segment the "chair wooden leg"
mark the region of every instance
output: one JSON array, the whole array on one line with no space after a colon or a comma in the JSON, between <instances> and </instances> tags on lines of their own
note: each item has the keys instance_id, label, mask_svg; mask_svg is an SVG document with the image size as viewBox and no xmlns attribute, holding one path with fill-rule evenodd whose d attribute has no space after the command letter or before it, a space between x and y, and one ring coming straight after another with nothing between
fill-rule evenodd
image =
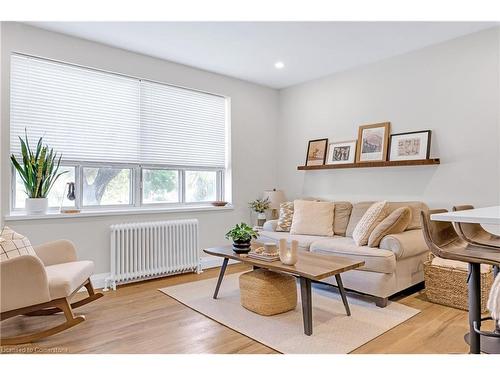
<instances>
[{"instance_id":1,"label":"chair wooden leg","mask_svg":"<svg viewBox=\"0 0 500 375\"><path fill-rule=\"evenodd\" d=\"M96 293L89 278L83 286L85 287L88 293L88 297L76 302L71 303L71 308L77 308L95 300L102 297L104 293L98 292ZM63 311L59 308L50 308L46 309L43 309L24 314L30 316L45 316L55 314Z\"/></svg>"},{"instance_id":2,"label":"chair wooden leg","mask_svg":"<svg viewBox=\"0 0 500 375\"><path fill-rule=\"evenodd\" d=\"M64 313L66 320L66 322L46 330L26 335L12 337L6 338L0 338L0 345L15 345L28 343L39 340L39 339L53 335L62 331L70 328L84 321L86 317L82 316L74 316L71 306L66 298L62 298L54 300L49 303Z\"/></svg>"}]
</instances>

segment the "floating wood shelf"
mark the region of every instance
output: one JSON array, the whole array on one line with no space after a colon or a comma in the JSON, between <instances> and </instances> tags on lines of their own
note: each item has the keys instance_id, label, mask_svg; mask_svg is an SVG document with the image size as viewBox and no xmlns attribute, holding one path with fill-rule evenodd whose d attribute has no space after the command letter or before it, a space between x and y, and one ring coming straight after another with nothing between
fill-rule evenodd
<instances>
[{"instance_id":1,"label":"floating wood shelf","mask_svg":"<svg viewBox=\"0 0 500 375\"><path fill-rule=\"evenodd\" d=\"M363 162L344 164L327 165L309 166L298 166L297 169L300 170L312 170L335 169L358 168L390 167L409 166L436 165L440 164L440 158L431 158L433 159L414 160L392 161Z\"/></svg>"}]
</instances>

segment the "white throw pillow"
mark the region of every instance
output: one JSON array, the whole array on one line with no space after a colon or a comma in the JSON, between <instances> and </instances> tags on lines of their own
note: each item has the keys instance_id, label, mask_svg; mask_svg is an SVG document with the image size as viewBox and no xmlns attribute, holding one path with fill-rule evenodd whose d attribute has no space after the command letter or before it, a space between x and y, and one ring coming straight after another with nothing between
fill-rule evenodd
<instances>
[{"instance_id":1,"label":"white throw pillow","mask_svg":"<svg viewBox=\"0 0 500 375\"><path fill-rule=\"evenodd\" d=\"M375 228L380 222L386 218L388 214L387 203L386 201L380 201L372 204L365 213L357 224L353 232L352 236L355 242L359 246L363 246L368 244L368 240L370 235Z\"/></svg>"},{"instance_id":2,"label":"white throw pillow","mask_svg":"<svg viewBox=\"0 0 500 375\"><path fill-rule=\"evenodd\" d=\"M290 234L298 234L324 236L333 236L334 202L322 202L299 200L294 200L294 210Z\"/></svg>"},{"instance_id":3,"label":"white throw pillow","mask_svg":"<svg viewBox=\"0 0 500 375\"><path fill-rule=\"evenodd\" d=\"M23 255L30 255L37 256L27 237L17 233L11 229L9 227L5 226L0 233L0 262L5 260L14 258Z\"/></svg>"}]
</instances>

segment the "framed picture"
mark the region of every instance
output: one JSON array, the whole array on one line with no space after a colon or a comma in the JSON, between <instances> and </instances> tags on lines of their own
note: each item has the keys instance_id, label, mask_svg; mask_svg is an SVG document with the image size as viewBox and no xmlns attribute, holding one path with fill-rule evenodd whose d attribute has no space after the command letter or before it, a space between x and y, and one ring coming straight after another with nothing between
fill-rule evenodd
<instances>
[{"instance_id":1,"label":"framed picture","mask_svg":"<svg viewBox=\"0 0 500 375\"><path fill-rule=\"evenodd\" d=\"M358 134L356 158L356 162L387 161L387 155L390 127L390 123L387 122L368 125L359 126Z\"/></svg>"},{"instance_id":2,"label":"framed picture","mask_svg":"<svg viewBox=\"0 0 500 375\"><path fill-rule=\"evenodd\" d=\"M390 138L390 153L389 160L416 160L429 159L430 154L431 136L431 130L423 130L425 131L408 132L406 133L392 134Z\"/></svg>"},{"instance_id":3,"label":"framed picture","mask_svg":"<svg viewBox=\"0 0 500 375\"><path fill-rule=\"evenodd\" d=\"M323 165L325 161L328 142L327 138L322 139L309 140L306 161L306 166L312 166Z\"/></svg>"},{"instance_id":4,"label":"framed picture","mask_svg":"<svg viewBox=\"0 0 500 375\"><path fill-rule=\"evenodd\" d=\"M357 141L353 139L352 141L338 142L334 142L329 144L328 154L327 157L326 164L347 164L355 162L356 151L356 147Z\"/></svg>"}]
</instances>

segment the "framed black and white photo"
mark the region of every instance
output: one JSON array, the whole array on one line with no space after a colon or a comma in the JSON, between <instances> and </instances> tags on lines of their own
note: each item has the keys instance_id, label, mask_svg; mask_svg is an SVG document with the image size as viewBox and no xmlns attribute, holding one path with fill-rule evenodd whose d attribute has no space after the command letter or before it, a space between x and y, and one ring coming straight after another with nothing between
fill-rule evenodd
<instances>
[{"instance_id":1,"label":"framed black and white photo","mask_svg":"<svg viewBox=\"0 0 500 375\"><path fill-rule=\"evenodd\" d=\"M431 137L431 130L423 130L425 131L408 132L406 133L392 134L390 138L390 149L389 160L393 161L402 160L416 160L429 159L430 155Z\"/></svg>"},{"instance_id":2,"label":"framed black and white photo","mask_svg":"<svg viewBox=\"0 0 500 375\"><path fill-rule=\"evenodd\" d=\"M353 141L336 142L330 143L329 146L326 164L349 164L355 162L356 148L357 140L351 140Z\"/></svg>"}]
</instances>

